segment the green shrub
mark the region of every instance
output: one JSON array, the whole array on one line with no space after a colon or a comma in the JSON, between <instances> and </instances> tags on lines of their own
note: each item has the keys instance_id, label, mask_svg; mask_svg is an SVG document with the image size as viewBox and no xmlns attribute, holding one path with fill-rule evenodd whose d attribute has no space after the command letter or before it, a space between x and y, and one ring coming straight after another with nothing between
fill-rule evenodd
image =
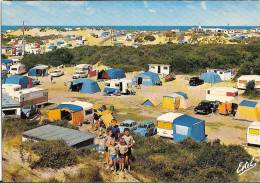
<instances>
[{"instance_id":1,"label":"green shrub","mask_svg":"<svg viewBox=\"0 0 260 183\"><path fill-rule=\"evenodd\" d=\"M148 35L144 37L144 40L148 41L152 41L151 42L155 40L156 38L155 37L151 35Z\"/></svg>"},{"instance_id":2,"label":"green shrub","mask_svg":"<svg viewBox=\"0 0 260 183\"><path fill-rule=\"evenodd\" d=\"M251 80L253 81L250 81L247 83L245 93L244 91L243 95L253 99L255 98L257 98L255 99L260 98L260 91L255 89L255 81Z\"/></svg>"},{"instance_id":3,"label":"green shrub","mask_svg":"<svg viewBox=\"0 0 260 183\"><path fill-rule=\"evenodd\" d=\"M224 145L220 143L220 140L216 140L212 142L197 143L191 139L187 139L179 143L174 144L165 140L154 138L146 138L138 136L135 136L136 142L133 152L135 159L133 163L133 169L138 172L149 177L152 181L162 181L169 182L167 181L188 182L224 182L237 181L238 177L236 173L236 169L240 162L250 161L251 157L241 146L235 145Z\"/></svg>"},{"instance_id":4,"label":"green shrub","mask_svg":"<svg viewBox=\"0 0 260 183\"><path fill-rule=\"evenodd\" d=\"M45 167L52 168L56 169L74 165L78 162L76 150L68 146L64 141L60 140L55 140L57 141L47 141L31 142L27 142L23 143L23 145L24 149L38 156L38 158L37 159L32 161L30 165L32 168Z\"/></svg>"}]
</instances>

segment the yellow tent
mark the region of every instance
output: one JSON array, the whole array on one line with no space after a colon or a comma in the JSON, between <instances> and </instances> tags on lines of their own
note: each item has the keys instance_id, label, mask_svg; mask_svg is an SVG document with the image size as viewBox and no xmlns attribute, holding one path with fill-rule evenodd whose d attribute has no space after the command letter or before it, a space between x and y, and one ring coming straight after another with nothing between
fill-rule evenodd
<instances>
[{"instance_id":1,"label":"yellow tent","mask_svg":"<svg viewBox=\"0 0 260 183\"><path fill-rule=\"evenodd\" d=\"M180 109L178 108L186 109L190 106L187 95L185 94L187 93L181 92L178 92L174 93L167 95L163 97L162 106L163 109L167 109L171 110Z\"/></svg>"},{"instance_id":2,"label":"yellow tent","mask_svg":"<svg viewBox=\"0 0 260 183\"><path fill-rule=\"evenodd\" d=\"M237 119L245 120L250 121L259 121L260 119L260 106L258 102L254 101L243 100L239 105L235 117Z\"/></svg>"},{"instance_id":3,"label":"yellow tent","mask_svg":"<svg viewBox=\"0 0 260 183\"><path fill-rule=\"evenodd\" d=\"M84 120L84 115L82 110L80 107L70 106L67 103L67 106L61 104L55 108L51 109L48 113L48 117L49 121L54 122L52 121L57 121L65 119L69 121L72 125L78 126L82 124Z\"/></svg>"}]
</instances>

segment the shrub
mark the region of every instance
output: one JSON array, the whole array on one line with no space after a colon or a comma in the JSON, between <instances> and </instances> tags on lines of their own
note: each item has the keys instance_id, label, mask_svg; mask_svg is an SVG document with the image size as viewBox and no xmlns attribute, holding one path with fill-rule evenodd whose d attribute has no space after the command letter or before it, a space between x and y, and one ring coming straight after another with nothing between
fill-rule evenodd
<instances>
[{"instance_id":1,"label":"shrub","mask_svg":"<svg viewBox=\"0 0 260 183\"><path fill-rule=\"evenodd\" d=\"M238 179L236 172L237 167L240 162L250 161L251 157L242 147L235 145L222 145L219 139L212 142L197 143L191 139L187 139L177 144L170 143L164 140L155 138L146 138L135 135L136 143L133 153L135 157L135 161L133 163L133 169L147 176L154 181L166 181L189 182L193 181L197 182L218 182L237 181Z\"/></svg>"},{"instance_id":2,"label":"shrub","mask_svg":"<svg viewBox=\"0 0 260 183\"><path fill-rule=\"evenodd\" d=\"M155 40L156 38L155 37L151 35L148 35L144 37L144 40L148 41L152 41L151 42Z\"/></svg>"},{"instance_id":3,"label":"shrub","mask_svg":"<svg viewBox=\"0 0 260 183\"><path fill-rule=\"evenodd\" d=\"M43 167L53 168L55 169L62 168L66 166L69 166L77 164L78 160L77 159L77 154L76 150L68 146L65 142L61 140L56 140L58 141L49 141L29 142L23 143L24 149L31 153L33 153L39 157L32 161L30 165L32 168Z\"/></svg>"},{"instance_id":4,"label":"shrub","mask_svg":"<svg viewBox=\"0 0 260 183\"><path fill-rule=\"evenodd\" d=\"M244 91L243 95L248 97L251 98L260 98L260 91L256 90L255 87L255 81L251 80L253 81L250 81L247 83L245 93Z\"/></svg>"}]
</instances>

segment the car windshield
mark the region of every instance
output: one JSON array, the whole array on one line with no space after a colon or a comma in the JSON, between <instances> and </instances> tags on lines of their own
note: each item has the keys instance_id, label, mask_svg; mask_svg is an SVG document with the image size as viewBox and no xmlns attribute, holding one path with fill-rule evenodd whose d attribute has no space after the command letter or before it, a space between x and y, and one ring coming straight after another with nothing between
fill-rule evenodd
<instances>
[{"instance_id":1,"label":"car windshield","mask_svg":"<svg viewBox=\"0 0 260 183\"><path fill-rule=\"evenodd\" d=\"M127 123L123 123L119 126L130 127L132 127L132 124Z\"/></svg>"},{"instance_id":2,"label":"car windshield","mask_svg":"<svg viewBox=\"0 0 260 183\"><path fill-rule=\"evenodd\" d=\"M202 102L198 105L201 107L202 106L209 106L210 104L206 102Z\"/></svg>"},{"instance_id":3,"label":"car windshield","mask_svg":"<svg viewBox=\"0 0 260 183\"><path fill-rule=\"evenodd\" d=\"M145 124L141 124L140 126L139 124L139 128L147 128L149 126Z\"/></svg>"}]
</instances>

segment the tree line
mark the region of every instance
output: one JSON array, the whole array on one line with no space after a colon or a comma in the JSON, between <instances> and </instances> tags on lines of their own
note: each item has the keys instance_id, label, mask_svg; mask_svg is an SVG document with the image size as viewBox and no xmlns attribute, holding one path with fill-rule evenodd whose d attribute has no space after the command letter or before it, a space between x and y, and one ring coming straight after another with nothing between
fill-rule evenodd
<instances>
[{"instance_id":1,"label":"tree line","mask_svg":"<svg viewBox=\"0 0 260 183\"><path fill-rule=\"evenodd\" d=\"M73 65L82 63L95 64L98 62L112 67L125 69L127 72L143 70L147 69L147 64L152 63L169 64L173 66L174 72L183 74L194 73L199 73L207 68L230 69L238 69L238 75L247 74L260 74L260 39L246 44L241 43L236 45L214 44L198 45L200 44L190 45L186 44L182 45L172 44L172 43L160 45L151 45L141 46L137 48L132 47L100 46L82 46L71 49L66 48L56 49L56 50L39 55L35 55L29 54L24 57L22 61L28 68L30 68L37 64L44 64L52 66L57 66L62 64L67 65Z\"/></svg>"}]
</instances>

